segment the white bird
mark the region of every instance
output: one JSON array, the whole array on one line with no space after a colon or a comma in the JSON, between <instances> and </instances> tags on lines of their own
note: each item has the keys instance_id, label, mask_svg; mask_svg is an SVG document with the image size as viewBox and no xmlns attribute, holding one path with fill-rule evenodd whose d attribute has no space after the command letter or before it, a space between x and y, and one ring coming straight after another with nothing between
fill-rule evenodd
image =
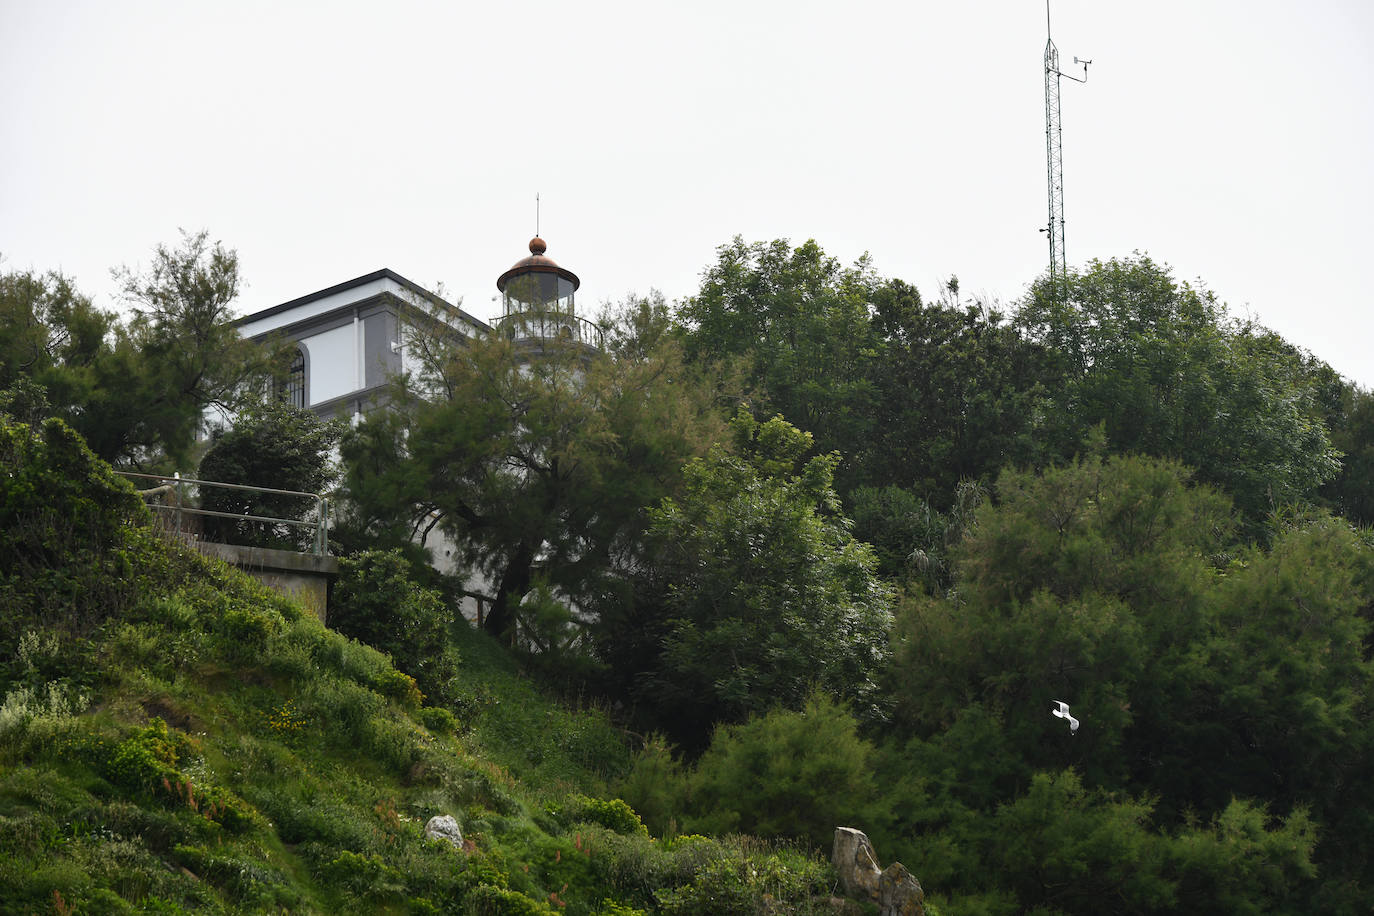
<instances>
[{"instance_id":1,"label":"white bird","mask_svg":"<svg viewBox=\"0 0 1374 916\"><path fill-rule=\"evenodd\" d=\"M1069 705L1061 701L1055 700L1055 706L1052 710L1052 714L1058 717L1063 718L1068 720L1071 734L1076 733L1079 726L1079 720L1069 714Z\"/></svg>"}]
</instances>

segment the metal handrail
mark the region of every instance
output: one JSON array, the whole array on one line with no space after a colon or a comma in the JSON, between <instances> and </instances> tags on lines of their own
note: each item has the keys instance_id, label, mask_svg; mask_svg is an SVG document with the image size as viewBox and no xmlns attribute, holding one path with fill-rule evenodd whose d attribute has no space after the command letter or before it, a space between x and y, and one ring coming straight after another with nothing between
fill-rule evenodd
<instances>
[{"instance_id":1,"label":"metal handrail","mask_svg":"<svg viewBox=\"0 0 1374 916\"><path fill-rule=\"evenodd\" d=\"M179 535L182 514L279 524L302 528L314 529L315 535L312 553L318 556L327 555L328 537L328 500L322 494L203 480L183 477L178 473L171 476L119 471L122 476L161 482L161 486L142 492L149 494L165 489L176 494L176 505L155 505L154 508L177 513L178 531ZM304 497L315 500L316 519L312 521L297 519L260 516L243 513L229 513L184 506L183 484L189 484L273 495Z\"/></svg>"},{"instance_id":2,"label":"metal handrail","mask_svg":"<svg viewBox=\"0 0 1374 916\"><path fill-rule=\"evenodd\" d=\"M491 323L496 330L513 340L544 340L567 339L599 349L604 347L604 330L594 322L575 314L554 309L532 309L513 311L493 319ZM571 337L564 337L561 331L566 327Z\"/></svg>"}]
</instances>

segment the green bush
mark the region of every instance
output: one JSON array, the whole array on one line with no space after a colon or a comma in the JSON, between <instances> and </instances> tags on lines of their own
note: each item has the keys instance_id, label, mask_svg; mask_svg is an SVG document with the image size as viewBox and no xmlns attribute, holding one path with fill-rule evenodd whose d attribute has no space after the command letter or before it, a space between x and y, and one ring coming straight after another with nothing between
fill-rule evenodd
<instances>
[{"instance_id":1,"label":"green bush","mask_svg":"<svg viewBox=\"0 0 1374 916\"><path fill-rule=\"evenodd\" d=\"M286 873L263 864L250 857L197 846L178 846L173 849L173 858L181 865L220 889L235 903L250 910L267 910L290 909L300 902L300 895L293 887Z\"/></svg>"},{"instance_id":2,"label":"green bush","mask_svg":"<svg viewBox=\"0 0 1374 916\"><path fill-rule=\"evenodd\" d=\"M89 695L75 690L62 683L48 683L36 688L19 685L8 692L0 704L0 747L22 753L25 748L50 741L75 724L77 715L89 705Z\"/></svg>"},{"instance_id":3,"label":"green bush","mask_svg":"<svg viewBox=\"0 0 1374 916\"><path fill-rule=\"evenodd\" d=\"M340 889L356 897L379 900L400 895L405 886L403 876L376 854L364 855L345 850L320 869L319 876L330 887Z\"/></svg>"},{"instance_id":4,"label":"green bush","mask_svg":"<svg viewBox=\"0 0 1374 916\"><path fill-rule=\"evenodd\" d=\"M378 692L400 703L408 709L418 710L425 699L414 678L394 668L387 668L382 670L374 680L373 685Z\"/></svg>"},{"instance_id":5,"label":"green bush","mask_svg":"<svg viewBox=\"0 0 1374 916\"><path fill-rule=\"evenodd\" d=\"M179 742L161 718L154 718L146 728L116 745L104 763L104 774L112 783L137 791L153 791L165 780L177 780L181 778L176 766L185 742Z\"/></svg>"},{"instance_id":6,"label":"green bush","mask_svg":"<svg viewBox=\"0 0 1374 916\"><path fill-rule=\"evenodd\" d=\"M648 826L654 833L666 836L675 831L674 825L680 823L683 814L687 788L686 775L680 762L674 758L671 746L662 735L649 735L644 745L635 755L630 771L617 787L617 791L641 815Z\"/></svg>"},{"instance_id":7,"label":"green bush","mask_svg":"<svg viewBox=\"0 0 1374 916\"><path fill-rule=\"evenodd\" d=\"M52 419L35 429L0 414L0 658L11 658L21 635L33 628L55 623L79 633L88 633L108 618L119 616L145 595L161 593L165 555L147 527L148 513L132 488L92 453L78 435L60 420Z\"/></svg>"},{"instance_id":8,"label":"green bush","mask_svg":"<svg viewBox=\"0 0 1374 916\"><path fill-rule=\"evenodd\" d=\"M255 609L245 608L233 608L225 612L219 623L221 644L227 656L240 661L261 659L265 654L269 638L280 629L280 621Z\"/></svg>"},{"instance_id":9,"label":"green bush","mask_svg":"<svg viewBox=\"0 0 1374 916\"><path fill-rule=\"evenodd\" d=\"M828 894L834 883L834 871L794 847L738 839L738 845L728 846L701 837L683 838L673 851L680 858L679 873L691 869L678 886L658 889L655 893L660 912L677 916L706 913L751 916L761 913L782 912L794 914L833 913Z\"/></svg>"},{"instance_id":10,"label":"green bush","mask_svg":"<svg viewBox=\"0 0 1374 916\"><path fill-rule=\"evenodd\" d=\"M429 731L440 734L453 735L460 731L460 724L455 716L447 709L440 707L423 707L420 711L420 721Z\"/></svg>"},{"instance_id":11,"label":"green bush","mask_svg":"<svg viewBox=\"0 0 1374 916\"><path fill-rule=\"evenodd\" d=\"M467 894L463 901L463 912L476 916L550 916L558 911L544 904L535 901L515 891L483 884L475 887Z\"/></svg>"},{"instance_id":12,"label":"green bush","mask_svg":"<svg viewBox=\"0 0 1374 916\"><path fill-rule=\"evenodd\" d=\"M648 837L648 830L638 815L628 803L618 798L602 800L581 795L572 795L563 801L546 803L545 811L565 827L578 823L587 823L599 825L620 834L636 834Z\"/></svg>"},{"instance_id":13,"label":"green bush","mask_svg":"<svg viewBox=\"0 0 1374 916\"><path fill-rule=\"evenodd\" d=\"M737 726L720 727L690 778L691 812L688 824L709 832L740 831L761 836L802 838L824 848L831 842L835 826L867 822L876 812L876 789L871 773L872 746L858 735L855 719L844 707L820 693L814 693L800 712L780 709Z\"/></svg>"},{"instance_id":14,"label":"green bush","mask_svg":"<svg viewBox=\"0 0 1374 916\"><path fill-rule=\"evenodd\" d=\"M450 691L457 669L449 642L449 629L454 621L453 614L437 593L412 582L407 562L399 551L372 551L340 559L340 577L331 596L329 624L334 629L391 655L397 668L414 677L422 691L431 697L446 699Z\"/></svg>"}]
</instances>

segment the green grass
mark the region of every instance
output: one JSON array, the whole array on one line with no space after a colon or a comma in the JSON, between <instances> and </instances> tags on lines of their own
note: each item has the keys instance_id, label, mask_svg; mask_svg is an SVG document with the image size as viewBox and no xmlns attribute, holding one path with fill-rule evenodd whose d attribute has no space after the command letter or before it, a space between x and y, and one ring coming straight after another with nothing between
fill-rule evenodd
<instances>
[{"instance_id":1,"label":"green grass","mask_svg":"<svg viewBox=\"0 0 1374 916\"><path fill-rule=\"evenodd\" d=\"M755 912L782 898L800 912L833 881L825 866L797 851L737 841L652 839L629 807L607 797L608 788L631 770L631 748L603 710L567 708L545 697L504 651L481 633L462 627L453 634L463 684L444 713L423 705L411 682L384 655L335 633L239 574L186 556L172 556L177 581L80 638L57 627L33 629L22 658L11 660L0 722L0 913L548 913L698 912L708 898L717 912ZM423 823L437 813L457 816L469 844L462 852L422 838Z\"/></svg>"},{"instance_id":2,"label":"green grass","mask_svg":"<svg viewBox=\"0 0 1374 916\"><path fill-rule=\"evenodd\" d=\"M458 684L434 707L388 656L335 632L238 572L155 538L138 499L58 423L33 431L0 418L0 716L0 914L198 913L581 914L807 912L834 881L826 865L795 850L739 839L654 839L633 811L608 793L632 768L632 749L603 710L562 706L545 696L498 644L460 623L446 651L461 661ZM463 849L423 838L424 823L437 813L457 817L465 837Z\"/></svg>"}]
</instances>

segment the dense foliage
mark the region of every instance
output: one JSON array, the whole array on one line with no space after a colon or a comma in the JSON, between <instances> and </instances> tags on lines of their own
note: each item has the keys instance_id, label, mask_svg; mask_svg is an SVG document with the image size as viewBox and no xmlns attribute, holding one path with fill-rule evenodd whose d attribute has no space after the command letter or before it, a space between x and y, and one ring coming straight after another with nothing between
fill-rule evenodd
<instances>
[{"instance_id":1,"label":"dense foliage","mask_svg":"<svg viewBox=\"0 0 1374 916\"><path fill-rule=\"evenodd\" d=\"M216 430L198 468L199 479L212 482L321 494L335 476L329 455L343 434L343 424L323 421L313 412L273 399L247 406L226 429ZM307 496L295 496L209 486L200 487L200 508L211 511L299 521L316 520L317 501ZM236 544L293 550L311 550L315 532L307 527L206 516L203 522L207 539Z\"/></svg>"},{"instance_id":2,"label":"dense foliage","mask_svg":"<svg viewBox=\"0 0 1374 916\"><path fill-rule=\"evenodd\" d=\"M1168 270L1143 257L1127 260L1094 261L1063 284L1038 284L1018 318L1032 339L1042 344L1054 376L1046 401L1043 432L1054 454L1069 455L1092 427L1102 424L1112 450L1177 458L1228 492L1252 529L1272 510L1315 496L1320 486L1336 474L1340 465L1323 418L1316 366L1276 335L1250 322L1232 321L1211 292L1175 281Z\"/></svg>"},{"instance_id":3,"label":"dense foliage","mask_svg":"<svg viewBox=\"0 0 1374 916\"><path fill-rule=\"evenodd\" d=\"M1343 839L1362 829L1372 801L1340 775L1363 771L1372 763L1363 733L1374 703L1374 671L1368 659L1371 552L1349 527L1320 516L1299 520L1275 534L1272 548L1229 551L1228 502L1204 486L1190 486L1180 466L1154 459L1091 457L1039 475L1005 472L957 554L956 589L944 598L914 597L899 612L892 687L899 701L895 721L909 739L891 765L928 774L905 825L893 825L917 848L930 849L932 834L920 821L946 822L951 810L994 812L1034 786L1041 775L1071 768L1087 787L1148 800L1156 824L1180 830L1199 818L1228 817L1234 798L1269 807L1282 832L1314 819L1325 833L1313 860L1328 873L1325 889L1338 899L1341 880L1357 879ZM1074 735L1049 713L1055 699L1068 701L1083 727ZM1291 879L1313 870L1296 859Z\"/></svg>"},{"instance_id":4,"label":"dense foliage","mask_svg":"<svg viewBox=\"0 0 1374 916\"><path fill-rule=\"evenodd\" d=\"M644 359L611 359L576 342L548 341L534 356L500 338L452 341L444 336L425 337L415 328L411 333L413 351L423 356L420 369L395 390L395 410L374 413L344 442L345 490L355 516L351 523L386 544L423 537L436 528L452 539L468 568L481 571L491 584L487 630L506 635L517 629L521 602L540 580L573 601L602 590L645 523L641 510L671 491L683 460L706 449L719 426L708 394L695 388L672 350L663 347Z\"/></svg>"},{"instance_id":5,"label":"dense foliage","mask_svg":"<svg viewBox=\"0 0 1374 916\"><path fill-rule=\"evenodd\" d=\"M140 271L124 267L118 274L133 317L125 323L115 313L97 308L62 275L13 272L0 275L0 389L9 389L22 382L45 393L43 414L62 418L80 434L96 454L109 461L152 467L168 460L184 469L207 407L233 408L256 389L251 382L271 372L275 362L272 352L241 338L229 312L239 288L238 255L201 233L184 234L179 247L158 246L149 267Z\"/></svg>"},{"instance_id":6,"label":"dense foliage","mask_svg":"<svg viewBox=\"0 0 1374 916\"><path fill-rule=\"evenodd\" d=\"M457 668L450 644L454 615L437 592L417 585L410 577L410 565L398 551L365 551L340 559L340 576L330 595L329 623L332 629L389 654L397 667L414 677L422 690L434 700L442 701L453 696Z\"/></svg>"},{"instance_id":7,"label":"dense foliage","mask_svg":"<svg viewBox=\"0 0 1374 916\"><path fill-rule=\"evenodd\" d=\"M143 372L179 333L192 344L229 338L220 317L236 276L231 256L195 235L126 287L143 311L125 327L54 277L8 274L0 287L0 497L0 897L27 911L754 913L826 911L835 876L808 851L841 825L861 827L925 883L930 913L1365 912L1374 884L1365 839L1374 828L1373 536L1370 532L1371 395L1145 256L1091 263L1005 309L963 297L954 278L932 300L862 261L844 268L813 242L723 245L697 296L671 306L655 295L613 308L604 351L550 340L541 348L444 336L438 324L405 329L409 376L343 442L344 556L328 631L289 604L154 539L135 494L92 455L142 461L183 452L189 363ZM244 415L205 460L225 474L314 473L328 444L313 420L273 405ZM450 578L416 576L416 556L442 536L501 646L459 619ZM144 378L174 411L127 417L111 371ZM419 840L420 821L440 810L458 817L468 841L461 852ZM546 702L522 671L578 707ZM715 839L681 833L755 832L763 839ZM1081 723L1075 732L1050 709L1062 700ZM249 362L204 363L207 380Z\"/></svg>"},{"instance_id":8,"label":"dense foliage","mask_svg":"<svg viewBox=\"0 0 1374 916\"><path fill-rule=\"evenodd\" d=\"M650 513L653 546L632 582L634 595L626 608L604 607L597 633L601 649L651 722L691 746L699 746L716 722L737 722L777 705L800 706L813 686L821 685L877 718L874 677L885 657L890 593L874 573L871 552L851 536L831 484L837 455L807 457L812 437L778 417L761 424L742 411L732 422L733 442L687 464L681 496L665 499Z\"/></svg>"},{"instance_id":9,"label":"dense foliage","mask_svg":"<svg viewBox=\"0 0 1374 916\"><path fill-rule=\"evenodd\" d=\"M467 682L444 707L425 706L414 681L380 653L335 632L242 575L155 538L133 492L56 420L39 432L0 416L6 547L1 586L9 599L48 587L36 570L93 585L110 570L91 561L117 548L128 590L76 622L54 612L69 594L41 604L6 602L6 625L17 632L0 669L0 913L386 913L545 914L759 912L766 906L816 912L834 877L816 858L790 845L699 837L651 839L630 807L605 795L607 781L628 771L629 755L620 733L597 711L569 712L541 698L501 649L470 629L455 630ZM442 812L458 818L464 835L461 850L421 835L426 818ZM354 579L386 585L394 571L382 557L362 561ZM48 482L41 504L34 483Z\"/></svg>"},{"instance_id":10,"label":"dense foliage","mask_svg":"<svg viewBox=\"0 0 1374 916\"><path fill-rule=\"evenodd\" d=\"M15 422L0 412L0 652L8 658L28 621L84 636L137 601L157 573L132 561L135 554L153 540L145 528L128 526L129 519L147 521L147 513L129 485L114 475L109 466L96 460L81 438L61 420L49 419L38 428Z\"/></svg>"}]
</instances>

